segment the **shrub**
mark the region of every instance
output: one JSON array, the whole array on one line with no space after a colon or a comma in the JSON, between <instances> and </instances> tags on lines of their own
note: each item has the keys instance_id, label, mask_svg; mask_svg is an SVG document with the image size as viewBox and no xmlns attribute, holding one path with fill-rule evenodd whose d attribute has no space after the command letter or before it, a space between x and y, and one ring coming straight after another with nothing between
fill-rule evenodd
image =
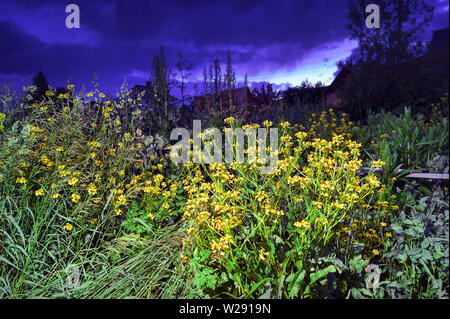
<instances>
[{"instance_id":1,"label":"shrub","mask_svg":"<svg viewBox=\"0 0 450 319\"><path fill-rule=\"evenodd\" d=\"M191 270L192 278L198 289L211 296L225 296L253 298L273 291L272 296L285 297L303 297L327 293L323 281L329 273L335 273L340 260L355 256L345 246L358 244L362 246L361 254L368 258L382 250L378 226L391 207L383 198L385 189L374 174L361 178L356 172L361 165L359 144L336 134L330 140L320 139L303 132L294 132L288 123L282 123L278 168L274 174L262 175L255 163L234 164L185 165L186 177L184 188L188 194L183 218L189 223L183 257ZM337 265L325 264L324 260L335 260ZM383 163L375 162L373 167L379 167Z\"/></svg>"}]
</instances>

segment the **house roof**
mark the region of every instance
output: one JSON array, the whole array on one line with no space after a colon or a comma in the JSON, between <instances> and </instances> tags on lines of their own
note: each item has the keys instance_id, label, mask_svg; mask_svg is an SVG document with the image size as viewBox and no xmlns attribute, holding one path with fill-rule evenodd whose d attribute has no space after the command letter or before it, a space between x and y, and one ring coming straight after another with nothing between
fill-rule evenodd
<instances>
[{"instance_id":1,"label":"house roof","mask_svg":"<svg viewBox=\"0 0 450 319\"><path fill-rule=\"evenodd\" d=\"M247 103L249 100L254 98L253 95L250 90L247 86L244 87L236 88L232 90L232 97L235 104L241 104L245 103L247 98ZM228 97L228 92L226 89L222 94L225 99Z\"/></svg>"},{"instance_id":2,"label":"house roof","mask_svg":"<svg viewBox=\"0 0 450 319\"><path fill-rule=\"evenodd\" d=\"M245 102L249 103L253 103L256 101L256 97L254 95L247 86L244 87L236 88L232 90L232 95L233 103L239 105L244 104ZM223 103L227 103L228 101L228 91L226 88L221 94ZM206 97L204 96L195 96L194 98L194 102L198 104L199 103Z\"/></svg>"},{"instance_id":3,"label":"house roof","mask_svg":"<svg viewBox=\"0 0 450 319\"><path fill-rule=\"evenodd\" d=\"M428 48L428 54L432 54L446 50L448 51L449 45L449 28L443 28L445 29L441 29L433 31L433 35Z\"/></svg>"},{"instance_id":4,"label":"house roof","mask_svg":"<svg viewBox=\"0 0 450 319\"><path fill-rule=\"evenodd\" d=\"M143 102L146 103L150 103L150 102L152 99L152 94L151 94L149 86L145 85L141 85L137 84L130 90L131 92L131 96L133 99L137 98L138 95L142 93L144 93L143 97Z\"/></svg>"},{"instance_id":5,"label":"house roof","mask_svg":"<svg viewBox=\"0 0 450 319\"><path fill-rule=\"evenodd\" d=\"M438 56L444 54L448 55L449 45L449 28L446 28L433 31L432 41L430 41L426 55L431 56ZM341 87L344 82L351 72L348 68L344 67L340 71L336 77L328 88L325 94L334 93L337 89L337 88Z\"/></svg>"},{"instance_id":6,"label":"house roof","mask_svg":"<svg viewBox=\"0 0 450 319\"><path fill-rule=\"evenodd\" d=\"M345 80L350 74L351 73L349 69L345 67L343 67L339 72L335 79L333 81L327 89L325 93L325 94L329 94L334 92L336 91L338 87L342 86Z\"/></svg>"}]
</instances>

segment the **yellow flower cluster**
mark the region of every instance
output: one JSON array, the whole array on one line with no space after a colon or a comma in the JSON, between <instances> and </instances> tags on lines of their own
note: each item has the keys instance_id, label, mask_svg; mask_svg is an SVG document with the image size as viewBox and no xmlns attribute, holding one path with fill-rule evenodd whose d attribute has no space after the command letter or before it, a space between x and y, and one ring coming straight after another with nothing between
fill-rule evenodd
<instances>
[{"instance_id":1,"label":"yellow flower cluster","mask_svg":"<svg viewBox=\"0 0 450 319\"><path fill-rule=\"evenodd\" d=\"M300 221L296 221L294 224L294 226L301 229L304 228L306 229L310 227L311 225L308 221L304 220Z\"/></svg>"}]
</instances>

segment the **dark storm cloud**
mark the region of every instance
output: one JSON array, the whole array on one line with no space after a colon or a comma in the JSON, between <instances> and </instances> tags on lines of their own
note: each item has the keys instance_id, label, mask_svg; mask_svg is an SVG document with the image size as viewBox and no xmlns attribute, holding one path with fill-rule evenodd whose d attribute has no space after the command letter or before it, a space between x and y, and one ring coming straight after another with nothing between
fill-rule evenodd
<instances>
[{"instance_id":1,"label":"dark storm cloud","mask_svg":"<svg viewBox=\"0 0 450 319\"><path fill-rule=\"evenodd\" d=\"M260 1L189 1L171 0L162 2L156 1L150 1L144 2L135 0L109 2L109 10L103 10L104 14L109 16L100 16L96 12L102 11L102 5L98 3L97 7L88 10L85 22L92 29L100 30L112 38L124 41L146 39L153 37L164 37L173 41L190 41L197 46L202 46L216 43L224 45L243 45L250 44L259 47L275 43L300 43L307 49L330 40L340 39L346 35L343 21L345 13L345 1L274 1L270 0ZM99 20L104 22L99 24Z\"/></svg>"}]
</instances>

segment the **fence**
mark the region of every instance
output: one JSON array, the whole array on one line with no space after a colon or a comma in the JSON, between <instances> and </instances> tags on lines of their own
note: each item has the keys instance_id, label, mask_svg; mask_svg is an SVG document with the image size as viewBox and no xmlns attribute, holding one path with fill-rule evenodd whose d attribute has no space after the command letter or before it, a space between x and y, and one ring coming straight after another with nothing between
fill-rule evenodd
<instances>
[{"instance_id":1,"label":"fence","mask_svg":"<svg viewBox=\"0 0 450 319\"><path fill-rule=\"evenodd\" d=\"M444 180L448 180L449 178L449 174L447 173L427 173L413 172L408 174L400 177L405 178L412 178L423 179ZM367 172L373 171L378 172L383 172L383 169L364 168L360 168L360 173L361 171L363 175ZM407 170L401 169L399 169L396 173L398 174L403 172Z\"/></svg>"}]
</instances>

